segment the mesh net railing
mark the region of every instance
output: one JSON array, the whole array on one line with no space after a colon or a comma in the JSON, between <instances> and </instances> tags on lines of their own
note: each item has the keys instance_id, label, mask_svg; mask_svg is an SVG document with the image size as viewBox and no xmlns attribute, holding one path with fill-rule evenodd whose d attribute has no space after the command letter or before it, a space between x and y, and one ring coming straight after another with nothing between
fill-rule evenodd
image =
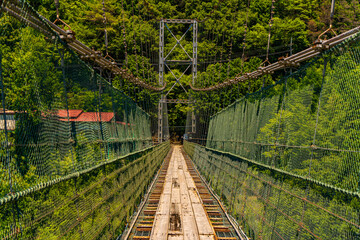
<instances>
[{"instance_id":1,"label":"mesh net railing","mask_svg":"<svg viewBox=\"0 0 360 240\"><path fill-rule=\"evenodd\" d=\"M359 71L360 65L359 33L349 40L326 52L297 71L271 86L244 97L212 117L209 129L206 148L196 147L193 154L193 159L200 170L208 179L252 239L358 239L360 235L359 203L360 139L358 132L360 128L359 106L360 102Z\"/></svg>"},{"instance_id":2,"label":"mesh net railing","mask_svg":"<svg viewBox=\"0 0 360 240\"><path fill-rule=\"evenodd\" d=\"M166 154L169 148L168 142L154 148L151 131L151 117L132 100L121 91L115 88L70 50L66 43L60 39L26 1L0 1L0 72L1 94L0 127L1 144L0 151L0 239L21 239L107 239L116 238L120 233ZM4 6L24 14L22 23L3 11ZM52 40L39 33L33 23L40 25L53 35ZM11 2L22 3L15 6Z\"/></svg>"},{"instance_id":3,"label":"mesh net railing","mask_svg":"<svg viewBox=\"0 0 360 240\"><path fill-rule=\"evenodd\" d=\"M250 239L359 239L359 199L340 192L334 191L315 184L310 184L298 178L292 177L248 162L239 157L203 147L193 143L185 142L185 150L193 155L192 159L201 173L207 180L226 206L228 211L234 218Z\"/></svg>"},{"instance_id":4,"label":"mesh net railing","mask_svg":"<svg viewBox=\"0 0 360 240\"><path fill-rule=\"evenodd\" d=\"M168 142L151 149L135 153L115 161L73 178L68 179L39 190L30 193L13 201L0 205L1 222L0 239L116 239L122 233L141 200L144 193L150 185L152 179L169 150Z\"/></svg>"}]
</instances>

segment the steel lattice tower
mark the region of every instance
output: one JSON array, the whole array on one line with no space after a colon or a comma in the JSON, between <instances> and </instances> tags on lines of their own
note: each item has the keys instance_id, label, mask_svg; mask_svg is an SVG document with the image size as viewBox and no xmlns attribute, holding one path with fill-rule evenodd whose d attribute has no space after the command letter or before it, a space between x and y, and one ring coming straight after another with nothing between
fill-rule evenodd
<instances>
[{"instance_id":1,"label":"steel lattice tower","mask_svg":"<svg viewBox=\"0 0 360 240\"><path fill-rule=\"evenodd\" d=\"M192 71L192 84L194 85L196 81L197 75L197 55L198 53L197 48L198 44L197 40L198 30L198 24L197 20L187 19L163 19L160 21L159 42L159 83L162 87L164 84L164 75L165 67L170 71L176 80L176 81L170 89L166 94L162 94L159 102L158 119L158 141L161 142L165 140L169 139L169 135L164 134L164 117L166 105L168 101L166 100L167 95L172 91L176 84L180 85L187 94L187 92L183 85L181 84L180 80L189 68L191 67ZM185 36L193 28L193 49L192 58L185 49L181 44L181 41ZM168 24L190 24L189 28L185 32L179 39L175 36L168 26ZM169 31L171 35L176 41L169 53L165 56L164 52L165 42L165 28ZM188 66L183 72L180 77L176 77L167 63L173 63L177 63L188 64ZM189 58L186 60L168 59L170 55L177 46L180 46L187 56ZM195 133L196 131L196 119L193 108L192 114L191 127L192 132ZM190 100L189 102L191 103L191 96L189 96Z\"/></svg>"}]
</instances>

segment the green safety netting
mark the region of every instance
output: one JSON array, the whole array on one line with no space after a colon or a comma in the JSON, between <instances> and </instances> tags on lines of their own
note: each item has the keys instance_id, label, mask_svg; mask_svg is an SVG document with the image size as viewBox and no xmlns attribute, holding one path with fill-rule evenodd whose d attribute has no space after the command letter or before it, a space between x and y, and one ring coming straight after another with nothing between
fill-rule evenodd
<instances>
[{"instance_id":1,"label":"green safety netting","mask_svg":"<svg viewBox=\"0 0 360 240\"><path fill-rule=\"evenodd\" d=\"M0 115L0 132L1 136L0 159L0 239L60 239L105 239L116 238L121 232L170 147L167 143L154 147L151 130L151 117L130 98L114 87L70 50L69 46L53 32L53 39L44 38L29 21L19 21L0 10L0 76L2 93ZM7 7L23 13L31 15L30 20L44 26L48 26L26 1L1 1L0 8ZM14 7L14 3L21 7L21 11ZM52 32L49 26L46 31Z\"/></svg>"},{"instance_id":2,"label":"green safety netting","mask_svg":"<svg viewBox=\"0 0 360 240\"><path fill-rule=\"evenodd\" d=\"M248 95L213 116L210 121L206 148L196 147L193 159L203 173L222 196L230 209L238 218L241 225L244 224L248 234L252 238L275 239L359 239L359 225L360 137L360 84L360 56L359 33L347 41L324 53L301 68L275 84Z\"/></svg>"},{"instance_id":3,"label":"green safety netting","mask_svg":"<svg viewBox=\"0 0 360 240\"><path fill-rule=\"evenodd\" d=\"M360 56L358 40L359 35L355 35L352 40L338 46L274 85L243 98L212 117L207 140L207 147L229 152L285 172L294 175L313 180L314 182L355 194L359 193L359 175L360 165L358 160L360 151L360 140L358 132L360 125L358 113L360 106L360 93L359 82Z\"/></svg>"},{"instance_id":4,"label":"green safety netting","mask_svg":"<svg viewBox=\"0 0 360 240\"><path fill-rule=\"evenodd\" d=\"M299 178L293 177L274 170L269 169L243 159L238 156L200 146L193 143L185 142L185 149L191 155L195 165L220 197L221 201L250 239L359 239L360 232L359 203L359 198L353 197L338 191L315 184L310 184Z\"/></svg>"},{"instance_id":5,"label":"green safety netting","mask_svg":"<svg viewBox=\"0 0 360 240\"><path fill-rule=\"evenodd\" d=\"M24 196L0 206L1 226L0 233L1 239L115 239L122 233L140 202L144 193L150 185L152 179L169 150L169 142L126 156L118 160L73 178L68 179L39 190L29 193Z\"/></svg>"}]
</instances>

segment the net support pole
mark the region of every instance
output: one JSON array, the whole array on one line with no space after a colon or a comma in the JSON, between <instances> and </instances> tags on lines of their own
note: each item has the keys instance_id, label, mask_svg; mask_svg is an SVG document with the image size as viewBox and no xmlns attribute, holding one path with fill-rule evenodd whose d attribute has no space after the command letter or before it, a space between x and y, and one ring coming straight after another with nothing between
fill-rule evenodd
<instances>
[{"instance_id":1,"label":"net support pole","mask_svg":"<svg viewBox=\"0 0 360 240\"><path fill-rule=\"evenodd\" d=\"M195 85L195 83L197 76L197 44L198 46L197 40L198 28L198 24L196 20L194 20L193 23L193 53L192 66L193 64L192 73L192 84Z\"/></svg>"},{"instance_id":2,"label":"net support pole","mask_svg":"<svg viewBox=\"0 0 360 240\"><path fill-rule=\"evenodd\" d=\"M195 85L195 83L197 76L197 47L198 43L197 42L198 28L198 24L196 20L194 20L193 23L193 57L192 62L193 68L192 75L192 84ZM194 110L194 106L192 109L191 125L192 129L192 133L196 133L196 118Z\"/></svg>"},{"instance_id":3,"label":"net support pole","mask_svg":"<svg viewBox=\"0 0 360 240\"><path fill-rule=\"evenodd\" d=\"M192 129L192 133L196 133L196 118L194 108L193 106L192 113L191 123Z\"/></svg>"},{"instance_id":4,"label":"net support pole","mask_svg":"<svg viewBox=\"0 0 360 240\"><path fill-rule=\"evenodd\" d=\"M159 37L159 85L162 86L164 85L164 46L165 42L164 41L164 20L160 20ZM165 98L166 97L162 94L159 102L158 109L158 143L162 143L163 139L163 113L164 115L163 106L163 102Z\"/></svg>"},{"instance_id":5,"label":"net support pole","mask_svg":"<svg viewBox=\"0 0 360 240\"><path fill-rule=\"evenodd\" d=\"M164 72L164 22L162 19L160 22L159 43L159 85L162 86L163 86L164 82L163 76Z\"/></svg>"},{"instance_id":6,"label":"net support pole","mask_svg":"<svg viewBox=\"0 0 360 240\"><path fill-rule=\"evenodd\" d=\"M163 106L163 101L165 100L165 96L162 94L159 102L158 111L158 143L162 143L163 139L163 113L164 115Z\"/></svg>"}]
</instances>

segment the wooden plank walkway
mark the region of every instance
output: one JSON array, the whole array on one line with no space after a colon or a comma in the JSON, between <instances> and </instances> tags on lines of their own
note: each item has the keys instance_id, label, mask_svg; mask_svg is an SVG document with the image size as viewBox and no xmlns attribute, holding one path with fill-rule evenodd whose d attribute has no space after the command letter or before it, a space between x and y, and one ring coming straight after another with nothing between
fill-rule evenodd
<instances>
[{"instance_id":1,"label":"wooden plank walkway","mask_svg":"<svg viewBox=\"0 0 360 240\"><path fill-rule=\"evenodd\" d=\"M147 240L151 239L156 240L238 240L249 240L242 231L242 236L234 226L221 203L208 186L205 181L197 171L188 155L184 152L182 147L178 145L173 145L163 164L148 193L145 200L139 210L136 218L134 218L130 228L121 239L126 240Z\"/></svg>"},{"instance_id":2,"label":"wooden plank walkway","mask_svg":"<svg viewBox=\"0 0 360 240\"><path fill-rule=\"evenodd\" d=\"M170 161L164 184L164 189L160 199L160 203L156 212L153 229L150 239L163 240L171 239L172 240L210 240L215 239L215 235L214 230L209 220L196 189L195 183L189 172L184 158L181 152L181 146L174 146L173 152Z\"/></svg>"}]
</instances>

